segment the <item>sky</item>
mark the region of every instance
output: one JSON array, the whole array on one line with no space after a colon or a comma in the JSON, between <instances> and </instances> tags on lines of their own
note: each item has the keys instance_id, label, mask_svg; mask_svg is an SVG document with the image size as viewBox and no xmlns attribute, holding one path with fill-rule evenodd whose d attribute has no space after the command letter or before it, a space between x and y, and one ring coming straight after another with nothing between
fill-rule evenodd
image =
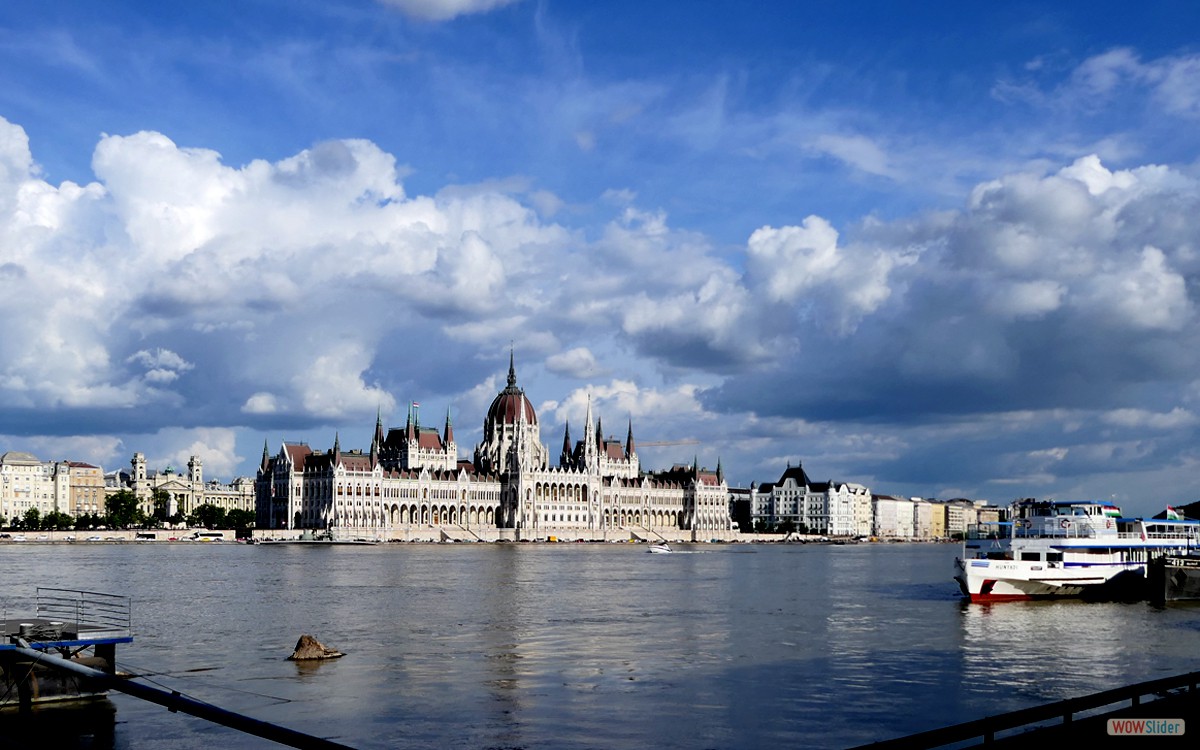
<instances>
[{"instance_id":1,"label":"sky","mask_svg":"<svg viewBox=\"0 0 1200 750\"><path fill-rule=\"evenodd\" d=\"M1034 3L561 2L550 0L253 0L226 4L9 0L0 10L0 449L123 468L138 450L158 469L201 456L209 479L254 474L263 450L289 441L367 449L378 413L387 427L402 425L413 401L427 426L452 418L461 456L469 458L513 354L518 380L538 412L543 440L556 456L566 424L579 438L589 398L607 433L623 438L631 421L643 469L720 462L731 487L773 481L799 461L815 481L859 482L879 494L1006 501L1021 497L1116 500L1129 514L1200 500L1200 331L1200 5L1181 1Z\"/></svg>"}]
</instances>

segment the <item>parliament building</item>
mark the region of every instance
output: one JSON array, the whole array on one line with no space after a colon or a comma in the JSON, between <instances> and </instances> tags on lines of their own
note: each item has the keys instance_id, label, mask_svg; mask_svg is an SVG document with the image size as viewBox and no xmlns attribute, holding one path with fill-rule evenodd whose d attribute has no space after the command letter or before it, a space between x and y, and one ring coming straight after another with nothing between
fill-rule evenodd
<instances>
[{"instance_id":1,"label":"parliament building","mask_svg":"<svg viewBox=\"0 0 1200 750\"><path fill-rule=\"evenodd\" d=\"M567 424L557 467L552 467L534 407L518 384L511 355L507 384L494 399L484 421L482 442L476 446L471 460L460 459L449 414L441 431L422 426L412 406L404 427L385 431L378 417L370 450L342 450L337 436L330 451L315 451L306 444L285 442L274 456L265 444L255 486L257 526L265 536L294 537L304 533L326 533L337 539L400 541L650 540L689 541L730 540L738 535L730 511L728 490L720 466L713 472L694 463L659 472L641 471L631 421L625 442L604 438L601 423L588 404L582 439L572 442Z\"/></svg>"}]
</instances>

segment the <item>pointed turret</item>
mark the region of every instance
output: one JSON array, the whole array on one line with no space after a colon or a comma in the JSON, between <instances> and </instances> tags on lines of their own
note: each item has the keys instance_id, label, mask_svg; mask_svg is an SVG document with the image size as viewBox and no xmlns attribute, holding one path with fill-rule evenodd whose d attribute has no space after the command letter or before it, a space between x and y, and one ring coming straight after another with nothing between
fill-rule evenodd
<instances>
[{"instance_id":1,"label":"pointed turret","mask_svg":"<svg viewBox=\"0 0 1200 750\"><path fill-rule=\"evenodd\" d=\"M572 447L570 439L569 425L569 421L567 421L565 426L563 444L560 460L560 466L566 466L570 460L572 452Z\"/></svg>"},{"instance_id":2,"label":"pointed turret","mask_svg":"<svg viewBox=\"0 0 1200 750\"><path fill-rule=\"evenodd\" d=\"M583 441L583 457L584 465L590 468L593 466L592 461L596 453L596 442L592 433L593 425L591 398L589 393L587 404Z\"/></svg>"},{"instance_id":3,"label":"pointed turret","mask_svg":"<svg viewBox=\"0 0 1200 750\"><path fill-rule=\"evenodd\" d=\"M373 470L379 464L380 452L382 444L384 440L383 428L380 409L377 406L377 421L370 449L370 464Z\"/></svg>"},{"instance_id":4,"label":"pointed turret","mask_svg":"<svg viewBox=\"0 0 1200 750\"><path fill-rule=\"evenodd\" d=\"M516 383L515 366L515 361L514 348L510 345L510 365L507 380L507 384L510 388L515 387Z\"/></svg>"},{"instance_id":5,"label":"pointed turret","mask_svg":"<svg viewBox=\"0 0 1200 750\"><path fill-rule=\"evenodd\" d=\"M333 466L340 464L340 436L338 432L335 432L335 443L333 449Z\"/></svg>"},{"instance_id":6,"label":"pointed turret","mask_svg":"<svg viewBox=\"0 0 1200 750\"><path fill-rule=\"evenodd\" d=\"M409 404L405 430L406 440L410 442L415 441L416 437L413 416L413 404L410 400Z\"/></svg>"},{"instance_id":7,"label":"pointed turret","mask_svg":"<svg viewBox=\"0 0 1200 750\"><path fill-rule=\"evenodd\" d=\"M598 451L603 452L604 450L604 443L602 425L602 420L597 417L597 423L595 437L596 444Z\"/></svg>"},{"instance_id":8,"label":"pointed turret","mask_svg":"<svg viewBox=\"0 0 1200 750\"><path fill-rule=\"evenodd\" d=\"M717 476L717 480L719 484L724 482L722 463L720 457L718 459L716 472Z\"/></svg>"},{"instance_id":9,"label":"pointed turret","mask_svg":"<svg viewBox=\"0 0 1200 750\"><path fill-rule=\"evenodd\" d=\"M267 439L264 439L264 443L260 469L265 473L269 467L269 456Z\"/></svg>"},{"instance_id":10,"label":"pointed turret","mask_svg":"<svg viewBox=\"0 0 1200 750\"><path fill-rule=\"evenodd\" d=\"M450 408L448 406L447 408L443 441L446 446L454 442L453 428L451 418Z\"/></svg>"},{"instance_id":11,"label":"pointed turret","mask_svg":"<svg viewBox=\"0 0 1200 750\"><path fill-rule=\"evenodd\" d=\"M635 452L634 440L632 430L632 421L630 416L625 451L627 457L632 456Z\"/></svg>"}]
</instances>

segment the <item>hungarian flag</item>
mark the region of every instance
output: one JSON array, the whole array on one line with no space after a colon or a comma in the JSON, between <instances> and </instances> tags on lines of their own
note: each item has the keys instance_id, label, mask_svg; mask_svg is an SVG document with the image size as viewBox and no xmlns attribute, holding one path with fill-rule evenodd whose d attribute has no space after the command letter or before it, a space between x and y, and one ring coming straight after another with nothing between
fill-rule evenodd
<instances>
[{"instance_id":1,"label":"hungarian flag","mask_svg":"<svg viewBox=\"0 0 1200 750\"><path fill-rule=\"evenodd\" d=\"M1183 520L1182 515L1170 506L1166 506L1166 520Z\"/></svg>"}]
</instances>

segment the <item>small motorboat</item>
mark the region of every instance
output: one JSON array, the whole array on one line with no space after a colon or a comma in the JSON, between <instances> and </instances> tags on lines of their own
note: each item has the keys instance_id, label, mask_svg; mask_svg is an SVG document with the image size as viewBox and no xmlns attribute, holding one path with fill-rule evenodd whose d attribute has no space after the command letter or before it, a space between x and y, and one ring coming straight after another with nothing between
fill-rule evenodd
<instances>
[{"instance_id":1,"label":"small motorboat","mask_svg":"<svg viewBox=\"0 0 1200 750\"><path fill-rule=\"evenodd\" d=\"M674 552L666 542L653 544L649 547L648 552L653 553L672 553Z\"/></svg>"}]
</instances>

